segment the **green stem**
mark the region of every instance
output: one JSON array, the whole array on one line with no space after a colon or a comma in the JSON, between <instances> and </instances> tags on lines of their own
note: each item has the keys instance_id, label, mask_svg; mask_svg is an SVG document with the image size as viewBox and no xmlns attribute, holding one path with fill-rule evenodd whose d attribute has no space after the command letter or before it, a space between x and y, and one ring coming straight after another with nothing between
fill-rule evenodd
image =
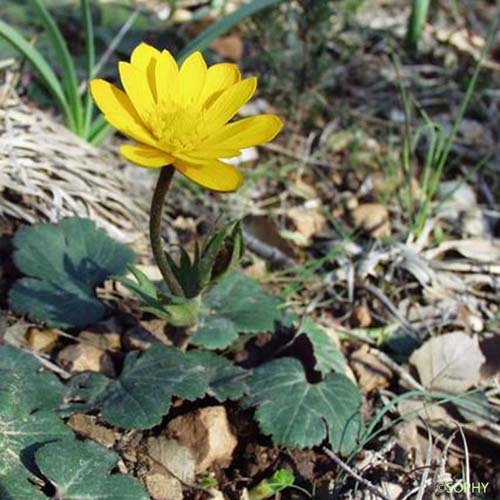
<instances>
[{"instance_id":1,"label":"green stem","mask_svg":"<svg viewBox=\"0 0 500 500\"><path fill-rule=\"evenodd\" d=\"M178 296L184 296L184 292L172 271L165 256L161 231L163 208L166 195L169 189L172 178L175 171L174 167L164 167L160 169L160 173L156 187L153 195L150 214L150 238L153 254L165 282L172 293Z\"/></svg>"}]
</instances>

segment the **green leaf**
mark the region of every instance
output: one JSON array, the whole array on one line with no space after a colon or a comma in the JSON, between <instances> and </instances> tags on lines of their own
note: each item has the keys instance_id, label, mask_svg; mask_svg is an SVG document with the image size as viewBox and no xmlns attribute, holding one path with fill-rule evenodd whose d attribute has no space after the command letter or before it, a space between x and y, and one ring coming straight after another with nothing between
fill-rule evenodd
<instances>
[{"instance_id":1,"label":"green leaf","mask_svg":"<svg viewBox=\"0 0 500 500\"><path fill-rule=\"evenodd\" d=\"M0 19L0 36L4 38L18 50L22 53L25 58L31 63L38 73L52 95L55 99L61 111L65 116L67 122L70 129L74 130L75 126L72 122L72 116L68 102L61 86L55 74L41 53L26 41L21 34L6 23Z\"/></svg>"},{"instance_id":2,"label":"green leaf","mask_svg":"<svg viewBox=\"0 0 500 500\"><path fill-rule=\"evenodd\" d=\"M293 485L295 481L295 477L292 473L285 469L279 469L269 478L263 479L262 481L249 491L249 500L264 500L273 497L277 493Z\"/></svg>"},{"instance_id":3,"label":"green leaf","mask_svg":"<svg viewBox=\"0 0 500 500\"><path fill-rule=\"evenodd\" d=\"M360 406L361 398L358 388L344 375L329 373L321 383L312 384L307 381L303 368L299 361L292 358L282 358L263 365L255 370L249 380L249 395L244 401L244 406L257 406L256 417L262 431L266 434L270 434L275 444L295 448L304 448L319 445L326 437L336 453L347 454L356 447L361 428Z\"/></svg>"},{"instance_id":4,"label":"green leaf","mask_svg":"<svg viewBox=\"0 0 500 500\"><path fill-rule=\"evenodd\" d=\"M192 337L192 343L210 349L222 349L227 347L238 338L240 333L260 333L274 330L275 322L281 318L281 312L278 307L280 303L280 299L266 293L258 282L243 273L234 273L229 275L211 290L207 294L204 298L197 328Z\"/></svg>"},{"instance_id":5,"label":"green leaf","mask_svg":"<svg viewBox=\"0 0 500 500\"><path fill-rule=\"evenodd\" d=\"M36 462L44 476L48 478L55 487L57 498L63 498L69 500L99 500L105 498L109 500L149 500L149 497L137 479L121 474L110 474L111 470L118 464L118 455L91 441L82 442L72 439L67 439L62 441L48 444L44 446L36 452Z\"/></svg>"},{"instance_id":6,"label":"green leaf","mask_svg":"<svg viewBox=\"0 0 500 500\"><path fill-rule=\"evenodd\" d=\"M202 51L206 49L211 43L247 18L264 9L279 4L282 0L254 0L244 5L234 12L224 17L206 29L197 37L188 44L180 53L178 57L178 62L181 63L188 55L197 50Z\"/></svg>"},{"instance_id":7,"label":"green leaf","mask_svg":"<svg viewBox=\"0 0 500 500\"><path fill-rule=\"evenodd\" d=\"M139 357L136 352L128 354L121 374L117 380L109 381L106 386L101 378L85 382L81 378L73 385L68 397L87 401L84 408L98 407L102 408L102 416L108 422L119 427L144 429L152 427L160 423L163 416L169 411L171 399L174 395L189 400L200 398L207 394L221 401L230 398L240 398L247 389L242 380L245 371L224 358L211 353L203 353L194 351L184 352L176 348L155 344ZM78 390L79 384L82 390Z\"/></svg>"},{"instance_id":8,"label":"green leaf","mask_svg":"<svg viewBox=\"0 0 500 500\"><path fill-rule=\"evenodd\" d=\"M127 267L134 259L133 252L126 246L118 243L107 236L104 231L97 229L93 221L81 218L69 218L57 224L41 224L21 229L17 233L14 239L14 261L21 272L28 276L17 281L11 290L9 296L10 305L15 312L28 315L32 320L43 322L50 326L63 328L72 327L83 327L99 320L103 317L105 310L104 306L95 296L95 287L111 276L124 273Z\"/></svg>"},{"instance_id":9,"label":"green leaf","mask_svg":"<svg viewBox=\"0 0 500 500\"><path fill-rule=\"evenodd\" d=\"M315 367L323 376L332 371L344 373L346 365L344 357L342 353L332 341L321 327L311 320L307 318L302 322L298 335L304 334L308 339L312 345L314 356L316 360Z\"/></svg>"},{"instance_id":10,"label":"green leaf","mask_svg":"<svg viewBox=\"0 0 500 500\"><path fill-rule=\"evenodd\" d=\"M34 469L33 455L37 448L46 443L63 437L72 436L71 430L64 424L55 411L60 401L63 387L59 380L53 374L36 372L40 365L29 355L13 348L4 346L0 348L0 499L37 499L46 497L33 487L33 483L40 482L33 473ZM13 363L17 364L16 371L12 371Z\"/></svg>"}]
</instances>

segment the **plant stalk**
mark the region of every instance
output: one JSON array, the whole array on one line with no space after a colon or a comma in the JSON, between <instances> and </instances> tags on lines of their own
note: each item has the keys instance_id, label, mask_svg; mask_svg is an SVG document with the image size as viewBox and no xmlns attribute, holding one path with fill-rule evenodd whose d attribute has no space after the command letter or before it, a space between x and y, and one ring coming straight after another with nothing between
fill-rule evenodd
<instances>
[{"instance_id":1,"label":"plant stalk","mask_svg":"<svg viewBox=\"0 0 500 500\"><path fill-rule=\"evenodd\" d=\"M169 165L160 169L160 174L154 192L151 204L150 217L150 239L154 257L164 280L171 292L175 295L180 296L184 296L183 290L169 265L164 252L161 230L163 210L165 200L175 169Z\"/></svg>"}]
</instances>

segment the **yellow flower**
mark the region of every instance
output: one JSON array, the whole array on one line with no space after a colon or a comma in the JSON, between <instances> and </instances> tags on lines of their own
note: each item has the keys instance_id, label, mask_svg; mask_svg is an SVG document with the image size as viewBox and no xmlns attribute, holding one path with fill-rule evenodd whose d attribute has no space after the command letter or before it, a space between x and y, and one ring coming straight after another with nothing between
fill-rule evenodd
<instances>
[{"instance_id":1,"label":"yellow flower","mask_svg":"<svg viewBox=\"0 0 500 500\"><path fill-rule=\"evenodd\" d=\"M119 62L119 72L124 91L99 78L90 82L91 93L97 105L110 125L137 142L121 146L120 153L130 161L144 167L155 168L171 165L191 180L208 189L224 192L236 190L242 184L243 176L237 169L220 160L238 156L241 149L262 144L273 139L284 125L277 116L269 114L255 116L228 123L254 94L256 87L256 78L242 78L236 65L225 63L216 64L208 68L201 53L196 52L189 56L179 68L171 54L165 50L161 52L142 42L132 53L130 63Z\"/></svg>"}]
</instances>

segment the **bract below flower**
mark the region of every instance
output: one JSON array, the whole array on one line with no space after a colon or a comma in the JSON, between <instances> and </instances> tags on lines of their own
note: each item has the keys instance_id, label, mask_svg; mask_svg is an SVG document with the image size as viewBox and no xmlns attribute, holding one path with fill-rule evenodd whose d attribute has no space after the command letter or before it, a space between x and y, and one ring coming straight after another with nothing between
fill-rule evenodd
<instances>
[{"instance_id":1,"label":"bract below flower","mask_svg":"<svg viewBox=\"0 0 500 500\"><path fill-rule=\"evenodd\" d=\"M242 184L243 176L237 169L221 160L239 156L241 149L262 144L272 140L284 125L276 115L263 114L231 122L239 110L254 94L256 87L256 78L242 78L236 64L221 63L208 67L200 51L191 54L179 68L171 54L166 50L160 51L142 42L132 53L130 63L119 62L119 72L124 91L101 79L95 79L90 82L91 93L97 105L111 125L137 143L120 146L120 153L132 162L143 167L158 168L171 165L191 180L208 189L224 192L236 190Z\"/></svg>"}]
</instances>

